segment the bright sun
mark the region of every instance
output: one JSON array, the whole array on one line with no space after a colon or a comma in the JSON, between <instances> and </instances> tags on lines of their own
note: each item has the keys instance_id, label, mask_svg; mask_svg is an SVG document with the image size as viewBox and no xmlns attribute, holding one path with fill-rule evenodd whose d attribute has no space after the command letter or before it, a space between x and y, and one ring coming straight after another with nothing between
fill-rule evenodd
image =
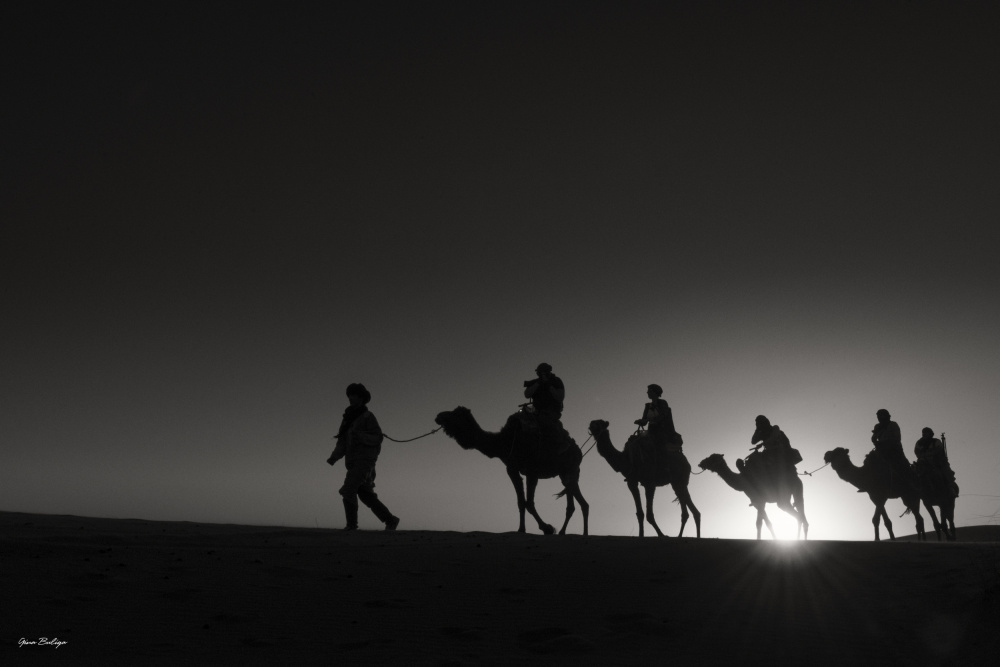
<instances>
[{"instance_id":1,"label":"bright sun","mask_svg":"<svg viewBox=\"0 0 1000 667\"><path fill-rule=\"evenodd\" d=\"M767 504L767 515L771 522L774 529L775 535L778 540L796 540L798 535L798 524L796 519L773 504ZM762 529L762 539L767 539L771 538L765 525Z\"/></svg>"}]
</instances>

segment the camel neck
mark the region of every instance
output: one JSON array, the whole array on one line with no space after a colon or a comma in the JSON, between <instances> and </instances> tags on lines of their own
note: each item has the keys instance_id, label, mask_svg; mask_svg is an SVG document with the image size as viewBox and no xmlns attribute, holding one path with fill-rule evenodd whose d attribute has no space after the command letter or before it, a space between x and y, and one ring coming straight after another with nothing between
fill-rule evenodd
<instances>
[{"instance_id":1,"label":"camel neck","mask_svg":"<svg viewBox=\"0 0 1000 667\"><path fill-rule=\"evenodd\" d=\"M735 472L731 469L725 461L723 461L718 474L729 486L738 491L745 492L746 488L742 475Z\"/></svg>"},{"instance_id":2,"label":"camel neck","mask_svg":"<svg viewBox=\"0 0 1000 667\"><path fill-rule=\"evenodd\" d=\"M863 469L857 466L851 461L849 457L845 456L838 464L833 465L834 470L841 479L856 487L861 491L867 491L867 485Z\"/></svg>"}]
</instances>

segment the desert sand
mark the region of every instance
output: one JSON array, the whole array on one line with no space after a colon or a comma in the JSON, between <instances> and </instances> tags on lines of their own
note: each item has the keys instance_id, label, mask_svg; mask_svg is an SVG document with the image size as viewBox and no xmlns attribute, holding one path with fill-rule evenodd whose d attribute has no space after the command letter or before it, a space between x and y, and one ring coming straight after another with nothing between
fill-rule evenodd
<instances>
[{"instance_id":1,"label":"desert sand","mask_svg":"<svg viewBox=\"0 0 1000 667\"><path fill-rule=\"evenodd\" d=\"M661 661L676 664L894 664L951 665L994 664L1000 638L1000 527L960 528L957 543L784 541L409 531L343 531L0 513L0 567L3 595L0 660L4 664L191 664L346 665L573 664L628 665Z\"/></svg>"}]
</instances>

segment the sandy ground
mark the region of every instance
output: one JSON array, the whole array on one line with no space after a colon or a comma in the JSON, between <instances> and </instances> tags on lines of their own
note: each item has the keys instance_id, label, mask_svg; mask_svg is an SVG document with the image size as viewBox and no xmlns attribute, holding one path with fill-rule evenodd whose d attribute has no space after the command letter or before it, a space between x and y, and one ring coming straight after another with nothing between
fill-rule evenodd
<instances>
[{"instance_id":1,"label":"sandy ground","mask_svg":"<svg viewBox=\"0 0 1000 667\"><path fill-rule=\"evenodd\" d=\"M1000 528L960 528L958 543L795 542L406 531L351 532L0 513L0 576L4 600L0 620L0 661L4 664L267 664L271 665L644 664L654 660L726 664L993 664L1000 644Z\"/></svg>"}]
</instances>

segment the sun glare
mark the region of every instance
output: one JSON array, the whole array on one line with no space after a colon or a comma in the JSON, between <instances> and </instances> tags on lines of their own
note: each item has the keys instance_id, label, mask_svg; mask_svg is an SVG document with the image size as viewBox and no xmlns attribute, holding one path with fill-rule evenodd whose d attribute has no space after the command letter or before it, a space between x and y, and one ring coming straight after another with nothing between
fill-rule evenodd
<instances>
[{"instance_id":1,"label":"sun glare","mask_svg":"<svg viewBox=\"0 0 1000 667\"><path fill-rule=\"evenodd\" d=\"M770 504L767 507L767 514L771 521L773 526L776 538L779 541L793 543L798 539L798 524L795 518L780 509L776 505ZM770 537L767 533L766 527L763 527L762 538L766 539Z\"/></svg>"}]
</instances>

